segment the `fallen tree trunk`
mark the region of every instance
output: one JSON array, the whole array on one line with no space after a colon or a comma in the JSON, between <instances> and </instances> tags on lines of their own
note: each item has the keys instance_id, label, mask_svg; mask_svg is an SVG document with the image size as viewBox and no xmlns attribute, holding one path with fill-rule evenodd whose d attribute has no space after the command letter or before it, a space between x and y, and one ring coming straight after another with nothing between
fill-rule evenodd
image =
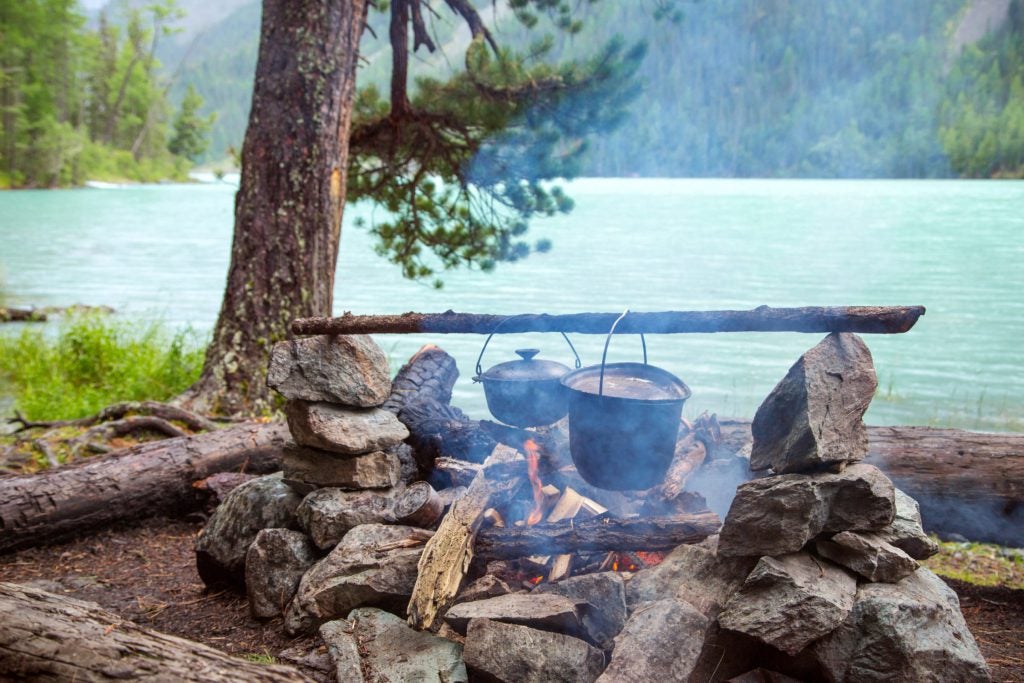
<instances>
[{"instance_id":1,"label":"fallen tree trunk","mask_svg":"<svg viewBox=\"0 0 1024 683\"><path fill-rule=\"evenodd\" d=\"M975 432L914 426L868 426L869 452L865 462L875 465L894 481L895 485L919 501L926 531L946 535L956 533L973 540L1024 548L1024 434ZM735 444L750 439L750 423L743 421L722 422L723 440Z\"/></svg>"},{"instance_id":2,"label":"fallen tree trunk","mask_svg":"<svg viewBox=\"0 0 1024 683\"><path fill-rule=\"evenodd\" d=\"M196 509L200 503L192 484L220 471L268 472L277 469L282 448L288 433L284 424L244 424L212 432L143 444L103 457L86 459L78 463L32 475L0 478L0 552L61 541L121 520L163 515L179 515Z\"/></svg>"},{"instance_id":3,"label":"fallen tree trunk","mask_svg":"<svg viewBox=\"0 0 1024 683\"><path fill-rule=\"evenodd\" d=\"M761 306L751 310L629 312L615 330L620 333L700 333L766 331L813 332L901 333L908 331L925 311L924 306L869 306L778 308ZM510 316L486 314L449 313L407 313L399 315L355 315L348 313L341 317L297 319L292 324L292 332L298 335L336 334L493 333L501 322L501 333L528 332L554 332L596 334L607 334L620 313L528 314Z\"/></svg>"},{"instance_id":4,"label":"fallen tree trunk","mask_svg":"<svg viewBox=\"0 0 1024 683\"><path fill-rule=\"evenodd\" d=\"M563 523L516 527L492 527L479 530L474 547L476 555L486 560L512 559L534 555L546 555L579 552L618 551L668 551L682 544L697 543L718 532L722 522L712 511L681 516L620 519L603 518L576 520L571 524Z\"/></svg>"},{"instance_id":5,"label":"fallen tree trunk","mask_svg":"<svg viewBox=\"0 0 1024 683\"><path fill-rule=\"evenodd\" d=\"M205 645L143 628L93 604L10 583L0 583L0 678L5 680L62 681L129 680L138 681L190 681L215 683L219 681L252 681L262 683L294 683L311 681L295 668L279 665L261 665L234 658Z\"/></svg>"}]
</instances>

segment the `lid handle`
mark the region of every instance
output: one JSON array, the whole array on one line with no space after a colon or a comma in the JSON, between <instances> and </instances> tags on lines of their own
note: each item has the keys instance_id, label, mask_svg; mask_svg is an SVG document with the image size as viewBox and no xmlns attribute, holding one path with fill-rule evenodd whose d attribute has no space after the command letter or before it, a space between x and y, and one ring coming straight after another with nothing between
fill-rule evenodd
<instances>
[{"instance_id":1,"label":"lid handle","mask_svg":"<svg viewBox=\"0 0 1024 683\"><path fill-rule=\"evenodd\" d=\"M527 348L523 349L518 349L514 352L521 357L525 361L529 361L533 359L538 353L539 355L540 350L536 348Z\"/></svg>"},{"instance_id":2,"label":"lid handle","mask_svg":"<svg viewBox=\"0 0 1024 683\"><path fill-rule=\"evenodd\" d=\"M498 323L486 339L476 362L476 371L477 377L483 376L483 372L481 364L484 353L491 339L501 326L507 322L516 318L529 317L525 315L509 316ZM575 362L575 369L581 368L581 360L574 346L565 333L561 332L563 337L574 354ZM524 360L529 360L540 351L538 349L522 349L515 352L521 356L523 351L532 351L533 353L528 357L523 356ZM478 381L475 377L473 381Z\"/></svg>"}]
</instances>

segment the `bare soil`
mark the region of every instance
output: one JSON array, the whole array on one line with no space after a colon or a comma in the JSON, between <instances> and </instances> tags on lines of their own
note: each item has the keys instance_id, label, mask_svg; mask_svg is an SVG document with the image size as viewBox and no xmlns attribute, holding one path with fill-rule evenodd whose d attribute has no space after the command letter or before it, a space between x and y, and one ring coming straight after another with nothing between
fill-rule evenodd
<instances>
[{"instance_id":1,"label":"bare soil","mask_svg":"<svg viewBox=\"0 0 1024 683\"><path fill-rule=\"evenodd\" d=\"M32 584L44 590L94 602L141 625L210 645L227 653L259 661L284 660L278 653L290 649L308 652L320 645L314 637L291 639L284 634L280 618L261 623L250 616L245 596L227 591L209 591L195 572L193 542L204 522L198 515L188 520L150 520L135 526L120 526L61 545L27 550L0 557L0 581ZM960 597L962 612L992 670L993 681L1024 682L1024 591L1001 586L978 586L946 578Z\"/></svg>"}]
</instances>

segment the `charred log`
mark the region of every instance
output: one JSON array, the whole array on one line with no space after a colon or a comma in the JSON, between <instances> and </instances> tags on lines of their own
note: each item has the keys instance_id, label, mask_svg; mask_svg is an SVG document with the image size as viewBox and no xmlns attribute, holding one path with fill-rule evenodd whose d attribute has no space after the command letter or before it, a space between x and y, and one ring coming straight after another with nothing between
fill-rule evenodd
<instances>
[{"instance_id":1,"label":"charred log","mask_svg":"<svg viewBox=\"0 0 1024 683\"><path fill-rule=\"evenodd\" d=\"M7 680L43 680L88 681L118 679L127 680L160 680L216 682L241 680L266 683L296 683L310 680L293 667L256 664L231 657L208 646L143 628L93 604L10 583L0 583L0 678Z\"/></svg>"},{"instance_id":2,"label":"charred log","mask_svg":"<svg viewBox=\"0 0 1024 683\"><path fill-rule=\"evenodd\" d=\"M584 552L619 551L667 551L684 544L697 543L718 532L722 521L711 511L680 516L621 519L599 517L592 519L576 520L571 524L563 523L501 528L493 527L480 530L476 538L475 551L483 560L512 559L533 555L543 555Z\"/></svg>"},{"instance_id":3,"label":"charred log","mask_svg":"<svg viewBox=\"0 0 1024 683\"><path fill-rule=\"evenodd\" d=\"M38 474L0 479L0 552L57 542L123 520L162 515L179 515L197 509L201 502L192 484L217 472L231 471L266 472L278 467L281 449L287 437L287 427L281 424L245 424L218 431L139 445L104 457L85 460L79 464L48 470Z\"/></svg>"},{"instance_id":4,"label":"charred log","mask_svg":"<svg viewBox=\"0 0 1024 683\"><path fill-rule=\"evenodd\" d=\"M924 306L881 307L863 306L839 307L775 308L762 306L748 311L677 311L629 313L616 328L619 333L696 333L770 331L810 332L819 333L844 332L893 334L907 332L925 312ZM560 315L532 314L509 316L447 312L438 314L409 312L401 315L377 315L359 316L348 313L341 317L297 319L292 324L292 332L298 334L465 333L490 334L502 322L501 333L526 332L568 332L606 335L620 313L584 313Z\"/></svg>"}]
</instances>

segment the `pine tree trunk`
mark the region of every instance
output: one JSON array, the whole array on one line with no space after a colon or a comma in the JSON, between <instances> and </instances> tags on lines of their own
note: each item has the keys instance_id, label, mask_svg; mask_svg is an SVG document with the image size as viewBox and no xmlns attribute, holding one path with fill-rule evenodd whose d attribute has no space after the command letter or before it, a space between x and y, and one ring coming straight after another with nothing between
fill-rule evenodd
<instances>
[{"instance_id":1,"label":"pine tree trunk","mask_svg":"<svg viewBox=\"0 0 1024 683\"><path fill-rule=\"evenodd\" d=\"M242 178L237 196L231 261L222 306L200 380L181 398L184 403L201 411L233 414L259 412L269 404L265 379L269 348L288 336L288 325L294 318L330 314L346 182L349 128L354 94L358 44L366 13L366 0L264 0L260 45L251 112L242 152Z\"/></svg>"}]
</instances>

